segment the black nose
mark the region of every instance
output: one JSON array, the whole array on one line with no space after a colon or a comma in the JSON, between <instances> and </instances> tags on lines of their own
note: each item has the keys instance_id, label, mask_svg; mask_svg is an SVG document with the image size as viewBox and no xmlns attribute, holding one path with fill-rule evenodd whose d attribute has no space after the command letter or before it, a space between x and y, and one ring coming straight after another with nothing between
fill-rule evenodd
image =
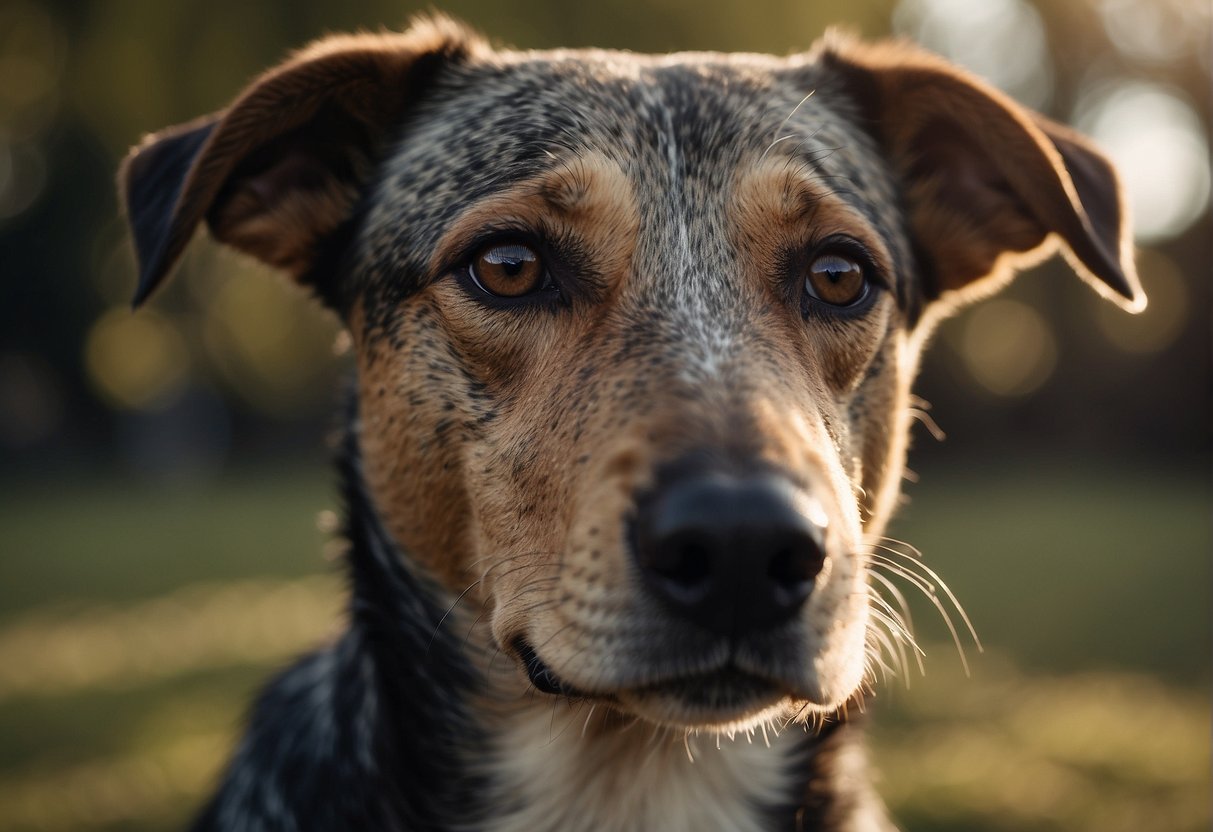
<instances>
[{"instance_id":1,"label":"black nose","mask_svg":"<svg viewBox=\"0 0 1213 832\"><path fill-rule=\"evenodd\" d=\"M824 563L825 516L816 500L776 473L739 477L718 473L699 474L662 485L639 502L636 520L634 553L649 590L679 615L715 633L734 636L773 627L791 618L805 602Z\"/></svg>"}]
</instances>

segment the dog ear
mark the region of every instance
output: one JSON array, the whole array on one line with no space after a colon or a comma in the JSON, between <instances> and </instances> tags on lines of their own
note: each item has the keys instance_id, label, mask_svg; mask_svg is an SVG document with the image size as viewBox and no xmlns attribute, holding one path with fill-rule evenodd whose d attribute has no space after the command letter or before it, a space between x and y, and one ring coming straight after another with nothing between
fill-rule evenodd
<instances>
[{"instance_id":1,"label":"dog ear","mask_svg":"<svg viewBox=\"0 0 1213 832\"><path fill-rule=\"evenodd\" d=\"M410 101L442 63L459 60L484 47L481 41L445 17L419 21L403 34L333 36L314 43L253 82L226 111L149 136L129 153L119 172L119 187L132 231L139 267L139 281L133 302L138 307L167 276L204 218L215 238L299 278L307 272L320 241L339 227L350 213L381 144Z\"/></svg>"},{"instance_id":2,"label":"dog ear","mask_svg":"<svg viewBox=\"0 0 1213 832\"><path fill-rule=\"evenodd\" d=\"M1083 136L1025 109L986 84L934 55L903 43L864 44L835 36L826 43L820 59L840 77L860 109L859 116L890 158L902 184L912 237L918 250L926 301L945 297L962 299L997 288L1019 267L1053 251L1049 243L1059 239L1073 268L1101 294L1133 313L1146 307L1135 269L1130 227L1118 178L1112 164Z\"/></svg>"}]
</instances>

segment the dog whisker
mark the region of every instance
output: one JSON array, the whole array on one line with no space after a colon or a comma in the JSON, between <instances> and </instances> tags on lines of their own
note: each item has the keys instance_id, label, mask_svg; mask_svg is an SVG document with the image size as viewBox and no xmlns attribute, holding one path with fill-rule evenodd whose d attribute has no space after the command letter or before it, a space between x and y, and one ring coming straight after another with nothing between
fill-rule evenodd
<instances>
[{"instance_id":1,"label":"dog whisker","mask_svg":"<svg viewBox=\"0 0 1213 832\"><path fill-rule=\"evenodd\" d=\"M909 542L887 536L881 536L874 541L888 546L901 547L898 551L904 554L907 554L920 561L923 559L923 554L919 549Z\"/></svg>"},{"instance_id":2,"label":"dog whisker","mask_svg":"<svg viewBox=\"0 0 1213 832\"><path fill-rule=\"evenodd\" d=\"M882 586L893 598L897 603L906 625L906 629L913 633L913 620L908 602L904 595L896 585L884 575L876 571L872 570L868 574Z\"/></svg>"},{"instance_id":3,"label":"dog whisker","mask_svg":"<svg viewBox=\"0 0 1213 832\"><path fill-rule=\"evenodd\" d=\"M868 643L867 657L876 663L886 676L891 673L895 677L905 677L905 662L904 647L899 648L891 636L882 627L874 625L868 629L868 635L873 640ZM894 666L890 666L883 658L887 655ZM904 682L909 686L909 681L907 677Z\"/></svg>"},{"instance_id":4,"label":"dog whisker","mask_svg":"<svg viewBox=\"0 0 1213 832\"><path fill-rule=\"evenodd\" d=\"M894 619L881 610L872 608L869 613L882 623L900 652L902 666L904 667L906 655L902 648L908 646L919 662L919 671L925 673L921 661L925 653L912 636Z\"/></svg>"},{"instance_id":5,"label":"dog whisker","mask_svg":"<svg viewBox=\"0 0 1213 832\"><path fill-rule=\"evenodd\" d=\"M872 609L871 612L880 614L893 630L898 637L909 643L913 643L913 635L902 618L899 612L892 607L887 601L873 590L868 593L869 601L876 605L880 609Z\"/></svg>"},{"instance_id":6,"label":"dog whisker","mask_svg":"<svg viewBox=\"0 0 1213 832\"><path fill-rule=\"evenodd\" d=\"M805 103L815 94L816 90L814 89L804 96L795 106L780 124L774 132L777 137ZM776 145L786 139L798 135L794 133L783 137L774 139L764 150L759 159L759 164L763 161L771 149Z\"/></svg>"},{"instance_id":7,"label":"dog whisker","mask_svg":"<svg viewBox=\"0 0 1213 832\"><path fill-rule=\"evenodd\" d=\"M908 639L892 621L880 611L874 609L869 611L875 621L884 626L895 656L897 666L903 669L902 675L908 687L909 683L909 674L904 671L908 668L908 656L905 646L909 643L919 664L920 672L924 672L922 662L922 651L913 641Z\"/></svg>"},{"instance_id":8,"label":"dog whisker","mask_svg":"<svg viewBox=\"0 0 1213 832\"><path fill-rule=\"evenodd\" d=\"M865 561L873 568L871 574L875 575L877 569L882 569L893 575L904 578L910 585L915 587L937 610L950 633L966 675L970 673L967 657L957 629L950 613L936 592L936 587L942 590L964 623L979 652L983 652L983 647L967 614L954 594L936 573L920 561L896 549L878 543L868 544L874 551L864 553ZM897 556L903 560L894 560L882 552ZM914 570L921 570L925 575Z\"/></svg>"},{"instance_id":9,"label":"dog whisker","mask_svg":"<svg viewBox=\"0 0 1213 832\"><path fill-rule=\"evenodd\" d=\"M554 584L560 583L560 575L554 575L548 577L534 578L528 581L516 590L513 594L509 596L505 603L512 604L531 592L544 589Z\"/></svg>"},{"instance_id":10,"label":"dog whisker","mask_svg":"<svg viewBox=\"0 0 1213 832\"><path fill-rule=\"evenodd\" d=\"M597 707L596 703L590 705L589 712L587 716L580 735L584 738L587 732L588 727Z\"/></svg>"},{"instance_id":11,"label":"dog whisker","mask_svg":"<svg viewBox=\"0 0 1213 832\"><path fill-rule=\"evenodd\" d=\"M563 560L548 561L543 560L518 564L508 569L493 575L495 569L505 563L494 564L481 573L480 580L484 580L491 576L499 580L527 569L539 570L544 569L554 569L559 570L563 564ZM510 558L506 562L516 562L520 559L546 555L551 556L559 553L554 552L548 553L536 552Z\"/></svg>"},{"instance_id":12,"label":"dog whisker","mask_svg":"<svg viewBox=\"0 0 1213 832\"><path fill-rule=\"evenodd\" d=\"M875 544L879 549L900 558L902 563L908 565L912 564L914 568L920 570L943 591L963 621L979 652L983 652L984 648L972 622L955 595L945 581L932 569L923 562L921 552L909 544L887 538L883 538L895 544L908 548L912 554L883 544Z\"/></svg>"},{"instance_id":13,"label":"dog whisker","mask_svg":"<svg viewBox=\"0 0 1213 832\"><path fill-rule=\"evenodd\" d=\"M913 586L919 589L938 611L951 636L966 674L970 672L966 654L959 637L959 633L947 609L935 594L931 590L930 585L913 574L899 568L895 564L874 560L870 564L875 567L887 569L892 573L905 578ZM981 646L978 641L977 645L980 651Z\"/></svg>"},{"instance_id":14,"label":"dog whisker","mask_svg":"<svg viewBox=\"0 0 1213 832\"><path fill-rule=\"evenodd\" d=\"M444 623L452 612L469 592L482 582L478 579L467 586L448 607L436 624L430 638L425 651L427 657Z\"/></svg>"},{"instance_id":15,"label":"dog whisker","mask_svg":"<svg viewBox=\"0 0 1213 832\"><path fill-rule=\"evenodd\" d=\"M864 555L867 563L887 570L892 574L904 578L915 586L920 591L932 596L937 596L935 584L927 577L913 570L912 565L895 560L886 555L873 551Z\"/></svg>"},{"instance_id":16,"label":"dog whisker","mask_svg":"<svg viewBox=\"0 0 1213 832\"><path fill-rule=\"evenodd\" d=\"M769 144L763 152L759 159L760 163L764 159L771 149L786 140L796 138L801 135L797 133L793 133L782 136L776 139Z\"/></svg>"},{"instance_id":17,"label":"dog whisker","mask_svg":"<svg viewBox=\"0 0 1213 832\"><path fill-rule=\"evenodd\" d=\"M481 584L499 567L516 562L521 559L556 553L535 551L506 556L502 556L481 573L481 576L467 585L450 604L436 623L424 653L428 655L445 621L471 591ZM560 562L553 563L540 561L536 563L528 563L515 566L494 576L500 578L507 576L528 568L538 570L555 567L559 572ZM467 645L472 631L483 615L485 605L489 601L487 597L481 606L481 612L475 619L465 635L464 644ZM555 580L555 576L552 578L531 580L517 595L521 595L526 589L543 580ZM474 563L484 562L488 557L477 559Z\"/></svg>"},{"instance_id":18,"label":"dog whisker","mask_svg":"<svg viewBox=\"0 0 1213 832\"><path fill-rule=\"evenodd\" d=\"M931 415L927 411L913 407L906 409L910 416L915 419L926 428L930 435L937 441L944 441L946 438L946 434Z\"/></svg>"},{"instance_id":19,"label":"dog whisker","mask_svg":"<svg viewBox=\"0 0 1213 832\"><path fill-rule=\"evenodd\" d=\"M890 593L897 602L900 609L894 609L881 593L879 587L869 585L869 599L883 608L901 632L890 632L900 647L904 635L914 647L916 661L920 674L925 675L924 654L915 643L913 621L907 600L897 587L887 578L875 569L868 569L868 575ZM900 657L899 665L904 673L906 666L904 652ZM910 684L909 676L905 674L904 679L907 688Z\"/></svg>"}]
</instances>

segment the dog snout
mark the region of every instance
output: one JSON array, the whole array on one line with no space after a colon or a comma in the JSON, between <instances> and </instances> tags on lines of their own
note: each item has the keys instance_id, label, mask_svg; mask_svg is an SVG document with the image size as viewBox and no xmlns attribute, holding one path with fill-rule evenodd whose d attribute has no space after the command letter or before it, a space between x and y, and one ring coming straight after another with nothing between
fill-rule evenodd
<instances>
[{"instance_id":1,"label":"dog snout","mask_svg":"<svg viewBox=\"0 0 1213 832\"><path fill-rule=\"evenodd\" d=\"M818 501L782 474L766 472L741 476L718 472L698 473L663 484L640 500L636 514L633 552L647 590L677 615L716 634L733 637L773 628L794 617L808 598L825 563L826 516Z\"/></svg>"}]
</instances>

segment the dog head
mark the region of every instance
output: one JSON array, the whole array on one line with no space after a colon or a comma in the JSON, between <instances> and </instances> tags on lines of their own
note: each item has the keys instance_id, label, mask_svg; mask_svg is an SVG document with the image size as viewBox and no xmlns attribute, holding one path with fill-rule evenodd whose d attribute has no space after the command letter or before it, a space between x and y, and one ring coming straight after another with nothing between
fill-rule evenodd
<instances>
[{"instance_id":1,"label":"dog head","mask_svg":"<svg viewBox=\"0 0 1213 832\"><path fill-rule=\"evenodd\" d=\"M1093 288L1128 309L1142 307L1117 179L1109 163L1080 136L1022 108L962 71L906 45L867 46L836 37L791 58L704 53L651 57L598 51L499 52L451 23L421 22L405 33L323 39L257 80L225 112L146 139L128 158L121 176L141 269L137 303L158 285L204 220L215 238L292 274L339 313L356 343L362 472L383 524L409 558L450 592L486 609L495 645L521 659L535 688L551 693L592 697L660 724L742 726L792 706L828 712L853 694L866 672L871 629L865 544L882 530L896 499L906 443L909 387L931 323L961 301L994 290L1020 265L1060 248Z\"/></svg>"}]
</instances>

